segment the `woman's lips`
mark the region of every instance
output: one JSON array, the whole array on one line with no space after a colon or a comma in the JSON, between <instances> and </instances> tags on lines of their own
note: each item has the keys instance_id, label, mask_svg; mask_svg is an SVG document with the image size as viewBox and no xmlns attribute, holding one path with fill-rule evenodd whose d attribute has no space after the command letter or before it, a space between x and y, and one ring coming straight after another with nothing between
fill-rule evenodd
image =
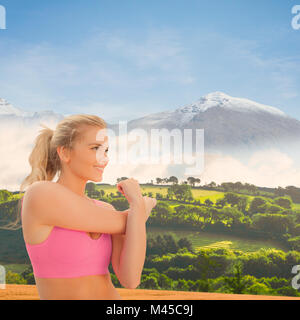
<instances>
[{"instance_id":1,"label":"woman's lips","mask_svg":"<svg viewBox=\"0 0 300 320\"><path fill-rule=\"evenodd\" d=\"M98 171L103 172L103 168L99 167L95 167Z\"/></svg>"}]
</instances>

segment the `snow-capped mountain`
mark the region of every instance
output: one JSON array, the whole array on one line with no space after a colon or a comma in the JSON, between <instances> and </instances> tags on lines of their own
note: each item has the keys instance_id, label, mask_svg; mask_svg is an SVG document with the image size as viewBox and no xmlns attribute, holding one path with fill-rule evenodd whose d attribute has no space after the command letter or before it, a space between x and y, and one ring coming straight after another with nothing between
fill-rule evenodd
<instances>
[{"instance_id":1,"label":"snow-capped mountain","mask_svg":"<svg viewBox=\"0 0 300 320\"><path fill-rule=\"evenodd\" d=\"M27 121L25 122L32 121L38 121L42 119L45 120L58 120L63 118L63 115L57 114L50 110L46 110L37 112L27 112L14 106L1 97L0 100L0 121L12 120L16 119L21 120Z\"/></svg>"},{"instance_id":2,"label":"snow-capped mountain","mask_svg":"<svg viewBox=\"0 0 300 320\"><path fill-rule=\"evenodd\" d=\"M262 112L266 112L270 113L274 115L287 116L286 114L277 108L270 106L265 105L246 99L242 98L232 97L224 93L216 91L208 94L197 101L191 104L179 108L174 111L182 114L181 124L190 121L194 116L200 112L204 112L211 108L217 107L221 108L225 110L231 110L241 112L255 112L257 113Z\"/></svg>"},{"instance_id":3,"label":"snow-capped mountain","mask_svg":"<svg viewBox=\"0 0 300 320\"><path fill-rule=\"evenodd\" d=\"M149 132L153 128L160 129L164 128L171 130L176 128L181 129L204 129L205 150L216 150L231 147L236 148L247 147L251 148L277 146L281 142L295 140L300 138L300 121L289 116L277 108L270 106L261 104L247 99L233 97L221 92L212 92L200 98L198 101L173 110L151 114L144 117L129 121L127 127L129 131L135 128L141 128ZM117 130L117 124L110 127Z\"/></svg>"},{"instance_id":4,"label":"snow-capped mountain","mask_svg":"<svg viewBox=\"0 0 300 320\"><path fill-rule=\"evenodd\" d=\"M15 107L9 103L4 99L0 98L0 115L11 115L22 116L26 116L29 114L26 112L22 111L22 110Z\"/></svg>"},{"instance_id":5,"label":"snow-capped mountain","mask_svg":"<svg viewBox=\"0 0 300 320\"><path fill-rule=\"evenodd\" d=\"M173 129L204 129L204 136L205 150L225 150L229 147L239 149L244 147L249 148L270 147L274 146L278 147L280 143L300 141L300 121L289 116L277 108L271 106L265 105L243 98L232 97L222 92L212 92L202 97L198 100L194 102L175 109L148 115L144 117L132 120L127 123L127 133L136 128L142 128L150 133L150 129L166 129L171 131ZM20 122L27 125L38 124L42 121L45 123L50 122L54 124L64 118L64 115L55 113L53 111L27 112L13 106L3 99L0 99L0 124L4 124L7 120L12 121L12 126ZM119 124L108 124L108 128L113 129L116 134L118 134Z\"/></svg>"}]
</instances>

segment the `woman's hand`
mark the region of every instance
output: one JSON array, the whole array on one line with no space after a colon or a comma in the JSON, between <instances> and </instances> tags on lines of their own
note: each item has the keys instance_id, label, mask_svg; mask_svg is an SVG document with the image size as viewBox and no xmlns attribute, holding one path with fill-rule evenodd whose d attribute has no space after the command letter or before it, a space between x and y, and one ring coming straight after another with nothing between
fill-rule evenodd
<instances>
[{"instance_id":1,"label":"woman's hand","mask_svg":"<svg viewBox=\"0 0 300 320\"><path fill-rule=\"evenodd\" d=\"M146 221L147 221L153 208L156 206L157 202L158 201L154 198L148 197L149 196L144 196L143 198L145 203L146 215Z\"/></svg>"},{"instance_id":2,"label":"woman's hand","mask_svg":"<svg viewBox=\"0 0 300 320\"><path fill-rule=\"evenodd\" d=\"M129 179L124 180L120 181L117 185L117 188L126 198L130 205L141 202L143 200L142 191L138 182L136 179L131 178Z\"/></svg>"}]
</instances>

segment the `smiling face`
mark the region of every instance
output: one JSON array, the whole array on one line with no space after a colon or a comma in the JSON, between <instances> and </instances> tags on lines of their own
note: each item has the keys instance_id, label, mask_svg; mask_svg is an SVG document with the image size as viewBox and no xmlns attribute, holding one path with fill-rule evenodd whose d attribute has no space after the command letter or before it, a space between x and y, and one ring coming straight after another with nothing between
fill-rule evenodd
<instances>
[{"instance_id":1,"label":"smiling face","mask_svg":"<svg viewBox=\"0 0 300 320\"><path fill-rule=\"evenodd\" d=\"M108 138L107 133L105 128L103 129L93 126L85 126L82 132L82 136L80 140L75 142L74 148L70 150L65 159L64 163L72 173L76 175L85 180L97 181L97 182L101 181L104 169L107 166L109 159L107 155L108 151Z\"/></svg>"}]
</instances>

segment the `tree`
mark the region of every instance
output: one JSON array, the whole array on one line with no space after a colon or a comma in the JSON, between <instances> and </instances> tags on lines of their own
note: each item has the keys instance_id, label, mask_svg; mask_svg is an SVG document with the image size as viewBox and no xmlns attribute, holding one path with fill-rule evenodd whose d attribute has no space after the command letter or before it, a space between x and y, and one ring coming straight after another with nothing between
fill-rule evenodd
<instances>
[{"instance_id":1,"label":"tree","mask_svg":"<svg viewBox=\"0 0 300 320\"><path fill-rule=\"evenodd\" d=\"M232 227L234 225L239 225L241 224L244 217L243 213L241 212L235 207L233 208L227 207L222 210L222 215L228 227Z\"/></svg>"},{"instance_id":2,"label":"tree","mask_svg":"<svg viewBox=\"0 0 300 320\"><path fill-rule=\"evenodd\" d=\"M169 199L173 199L174 196L175 198L174 188L170 187L167 189L167 194Z\"/></svg>"},{"instance_id":3,"label":"tree","mask_svg":"<svg viewBox=\"0 0 300 320\"><path fill-rule=\"evenodd\" d=\"M171 176L168 180L168 181L173 183L174 184L178 184L178 178L174 176Z\"/></svg>"},{"instance_id":4,"label":"tree","mask_svg":"<svg viewBox=\"0 0 300 320\"><path fill-rule=\"evenodd\" d=\"M252 218L253 223L253 227L259 230L273 234L282 234L282 235L288 232L292 225L292 222L290 217L285 215L279 214L255 214Z\"/></svg>"},{"instance_id":5,"label":"tree","mask_svg":"<svg viewBox=\"0 0 300 320\"><path fill-rule=\"evenodd\" d=\"M201 180L198 178L195 179L195 184L200 184Z\"/></svg>"},{"instance_id":6,"label":"tree","mask_svg":"<svg viewBox=\"0 0 300 320\"><path fill-rule=\"evenodd\" d=\"M279 213L284 209L278 205L270 204L272 205L267 205L266 208L265 213L270 213L272 214Z\"/></svg>"},{"instance_id":7,"label":"tree","mask_svg":"<svg viewBox=\"0 0 300 320\"><path fill-rule=\"evenodd\" d=\"M184 291L188 291L189 289L189 287L187 281L184 279L179 279L175 281L176 284L175 285L173 289L173 290Z\"/></svg>"},{"instance_id":8,"label":"tree","mask_svg":"<svg viewBox=\"0 0 300 320\"><path fill-rule=\"evenodd\" d=\"M179 248L186 248L189 250L187 251L193 252L193 247L192 243L188 238L184 237L185 238L180 238L180 241L179 239L178 244Z\"/></svg>"},{"instance_id":9,"label":"tree","mask_svg":"<svg viewBox=\"0 0 300 320\"><path fill-rule=\"evenodd\" d=\"M238 191L238 192L242 189L243 185L240 181L236 182L234 184L234 190Z\"/></svg>"},{"instance_id":10,"label":"tree","mask_svg":"<svg viewBox=\"0 0 300 320\"><path fill-rule=\"evenodd\" d=\"M276 290L276 293L281 296L290 296L299 297L300 295L298 291L290 286L284 286L286 287L282 287Z\"/></svg>"},{"instance_id":11,"label":"tree","mask_svg":"<svg viewBox=\"0 0 300 320\"><path fill-rule=\"evenodd\" d=\"M122 178L117 178L117 183L118 183L123 180L127 180L129 178L127 177L120 177Z\"/></svg>"},{"instance_id":12,"label":"tree","mask_svg":"<svg viewBox=\"0 0 300 320\"><path fill-rule=\"evenodd\" d=\"M26 281L20 274L12 272L13 271L8 270L6 273L6 283L9 284L24 284L28 283Z\"/></svg>"},{"instance_id":13,"label":"tree","mask_svg":"<svg viewBox=\"0 0 300 320\"><path fill-rule=\"evenodd\" d=\"M232 277L224 277L225 285L226 288L230 291L235 294L242 294L248 286L248 281L244 279L244 278L242 275L242 266L241 262L239 262L234 265L234 276Z\"/></svg>"},{"instance_id":14,"label":"tree","mask_svg":"<svg viewBox=\"0 0 300 320\"><path fill-rule=\"evenodd\" d=\"M253 284L246 289L245 293L253 295L257 295L261 294L265 295L269 295L271 294L270 290L271 291L269 287L263 283L259 283L257 282Z\"/></svg>"},{"instance_id":15,"label":"tree","mask_svg":"<svg viewBox=\"0 0 300 320\"><path fill-rule=\"evenodd\" d=\"M222 215L218 209L214 208L210 208L209 211L210 211L211 221L213 221L215 224L215 222L219 222L222 216Z\"/></svg>"},{"instance_id":16,"label":"tree","mask_svg":"<svg viewBox=\"0 0 300 320\"><path fill-rule=\"evenodd\" d=\"M189 199L193 199L193 196L191 191L191 187L187 185L183 185L184 187L183 197L184 201L187 201Z\"/></svg>"},{"instance_id":17,"label":"tree","mask_svg":"<svg viewBox=\"0 0 300 320\"><path fill-rule=\"evenodd\" d=\"M164 274L160 274L162 273L158 274L158 276L157 281L160 288L164 289L168 289L172 288L172 279L171 279Z\"/></svg>"},{"instance_id":18,"label":"tree","mask_svg":"<svg viewBox=\"0 0 300 320\"><path fill-rule=\"evenodd\" d=\"M288 239L288 242L289 244L292 248L294 250L300 251L300 236L295 236L297 237L292 237Z\"/></svg>"},{"instance_id":19,"label":"tree","mask_svg":"<svg viewBox=\"0 0 300 320\"><path fill-rule=\"evenodd\" d=\"M160 225L166 225L171 218L171 216L172 212L170 208L167 204L163 202L159 202L152 210L153 214L153 219L155 219L155 222Z\"/></svg>"},{"instance_id":20,"label":"tree","mask_svg":"<svg viewBox=\"0 0 300 320\"><path fill-rule=\"evenodd\" d=\"M240 196L238 201L237 206L238 210L243 211L241 212L246 212L246 208L248 203L248 197L242 196Z\"/></svg>"},{"instance_id":21,"label":"tree","mask_svg":"<svg viewBox=\"0 0 300 320\"><path fill-rule=\"evenodd\" d=\"M164 234L163 237L165 245L165 250L170 253L177 253L179 248L179 247L174 239L172 235Z\"/></svg>"},{"instance_id":22,"label":"tree","mask_svg":"<svg viewBox=\"0 0 300 320\"><path fill-rule=\"evenodd\" d=\"M30 264L31 265L27 267L21 274L21 276L25 279L27 284L35 284L35 279L33 273L32 265Z\"/></svg>"},{"instance_id":23,"label":"tree","mask_svg":"<svg viewBox=\"0 0 300 320\"><path fill-rule=\"evenodd\" d=\"M206 206L211 207L214 203L208 198L204 201L204 202Z\"/></svg>"},{"instance_id":24,"label":"tree","mask_svg":"<svg viewBox=\"0 0 300 320\"><path fill-rule=\"evenodd\" d=\"M296 203L300 203L300 188L299 188L292 186L288 186L285 188L286 192L285 193L291 197L292 201Z\"/></svg>"},{"instance_id":25,"label":"tree","mask_svg":"<svg viewBox=\"0 0 300 320\"><path fill-rule=\"evenodd\" d=\"M224 197L225 201L232 206L234 206L238 204L240 200L240 198L237 194L230 192L229 192L224 195Z\"/></svg>"},{"instance_id":26,"label":"tree","mask_svg":"<svg viewBox=\"0 0 300 320\"><path fill-rule=\"evenodd\" d=\"M219 208L223 208L226 204L226 200L223 198L219 198L221 199L217 199L216 202L216 206Z\"/></svg>"},{"instance_id":27,"label":"tree","mask_svg":"<svg viewBox=\"0 0 300 320\"><path fill-rule=\"evenodd\" d=\"M163 195L160 193L156 193L156 199L158 200L162 200L163 199Z\"/></svg>"},{"instance_id":28,"label":"tree","mask_svg":"<svg viewBox=\"0 0 300 320\"><path fill-rule=\"evenodd\" d=\"M168 178L163 178L162 181L165 185L166 184L169 182Z\"/></svg>"},{"instance_id":29,"label":"tree","mask_svg":"<svg viewBox=\"0 0 300 320\"><path fill-rule=\"evenodd\" d=\"M263 213L265 210L264 206L266 205L266 200L262 197L256 197L251 201L249 209L249 214L252 215L256 213Z\"/></svg>"},{"instance_id":30,"label":"tree","mask_svg":"<svg viewBox=\"0 0 300 320\"><path fill-rule=\"evenodd\" d=\"M209 274L210 270L217 266L220 266L215 261L211 259L205 250L201 250L197 253L197 257L194 266L195 266L195 270L200 273L200 278L203 282L203 287L202 287L204 292L209 292L210 290Z\"/></svg>"},{"instance_id":31,"label":"tree","mask_svg":"<svg viewBox=\"0 0 300 320\"><path fill-rule=\"evenodd\" d=\"M5 189L4 190L0 190L0 201L3 202L7 201L10 197L12 194L12 193Z\"/></svg>"},{"instance_id":32,"label":"tree","mask_svg":"<svg viewBox=\"0 0 300 320\"><path fill-rule=\"evenodd\" d=\"M195 184L195 180L197 180L193 177L188 177L187 180L187 182L192 186L196 185Z\"/></svg>"},{"instance_id":33,"label":"tree","mask_svg":"<svg viewBox=\"0 0 300 320\"><path fill-rule=\"evenodd\" d=\"M119 211L123 211L128 209L129 207L128 201L126 199L122 198L120 199L115 199L109 204L113 205L114 208Z\"/></svg>"},{"instance_id":34,"label":"tree","mask_svg":"<svg viewBox=\"0 0 300 320\"><path fill-rule=\"evenodd\" d=\"M273 202L279 206L287 209L291 209L292 205L292 203L290 199L282 197L278 197L274 199Z\"/></svg>"},{"instance_id":35,"label":"tree","mask_svg":"<svg viewBox=\"0 0 300 320\"><path fill-rule=\"evenodd\" d=\"M96 185L94 183L90 182L86 184L86 191L88 196L92 198L96 198L100 196L100 194L98 190L96 189Z\"/></svg>"},{"instance_id":36,"label":"tree","mask_svg":"<svg viewBox=\"0 0 300 320\"><path fill-rule=\"evenodd\" d=\"M105 191L101 189L100 188L100 192L99 190L101 197L104 197L105 193Z\"/></svg>"},{"instance_id":37,"label":"tree","mask_svg":"<svg viewBox=\"0 0 300 320\"><path fill-rule=\"evenodd\" d=\"M156 182L157 184L161 184L162 183L162 179L160 178L156 178Z\"/></svg>"},{"instance_id":38,"label":"tree","mask_svg":"<svg viewBox=\"0 0 300 320\"><path fill-rule=\"evenodd\" d=\"M90 194L96 190L95 188L95 184L91 182L90 182L86 184L85 190L87 191L88 195L89 197L90 195Z\"/></svg>"},{"instance_id":39,"label":"tree","mask_svg":"<svg viewBox=\"0 0 300 320\"><path fill-rule=\"evenodd\" d=\"M175 196L177 200L185 200L185 202L188 198L192 197L191 187L187 185L183 184L179 185L175 184L177 185L173 185L168 188L168 194L172 196L172 197Z\"/></svg>"},{"instance_id":40,"label":"tree","mask_svg":"<svg viewBox=\"0 0 300 320\"><path fill-rule=\"evenodd\" d=\"M188 212L192 218L192 220L197 221L196 222L196 225L203 227L203 222L201 220L202 216L204 221L205 221L205 216L206 218L205 211L206 213L206 208L201 208L194 206L190 208L189 207ZM195 216L196 216L196 220L195 220ZM184 205L183 207L185 207Z\"/></svg>"},{"instance_id":41,"label":"tree","mask_svg":"<svg viewBox=\"0 0 300 320\"><path fill-rule=\"evenodd\" d=\"M188 199L189 202L191 202L195 199L194 198L193 196L189 196Z\"/></svg>"},{"instance_id":42,"label":"tree","mask_svg":"<svg viewBox=\"0 0 300 320\"><path fill-rule=\"evenodd\" d=\"M283 188L279 186L277 186L279 187L275 189L274 194L279 197L286 195L285 194L284 188Z\"/></svg>"},{"instance_id":43,"label":"tree","mask_svg":"<svg viewBox=\"0 0 300 320\"><path fill-rule=\"evenodd\" d=\"M209 188L216 188L217 185L216 184L214 181L210 181L212 182L207 185Z\"/></svg>"},{"instance_id":44,"label":"tree","mask_svg":"<svg viewBox=\"0 0 300 320\"><path fill-rule=\"evenodd\" d=\"M158 290L160 289L157 278L154 276L142 275L141 282L139 286L137 287L141 288L150 289Z\"/></svg>"}]
</instances>

